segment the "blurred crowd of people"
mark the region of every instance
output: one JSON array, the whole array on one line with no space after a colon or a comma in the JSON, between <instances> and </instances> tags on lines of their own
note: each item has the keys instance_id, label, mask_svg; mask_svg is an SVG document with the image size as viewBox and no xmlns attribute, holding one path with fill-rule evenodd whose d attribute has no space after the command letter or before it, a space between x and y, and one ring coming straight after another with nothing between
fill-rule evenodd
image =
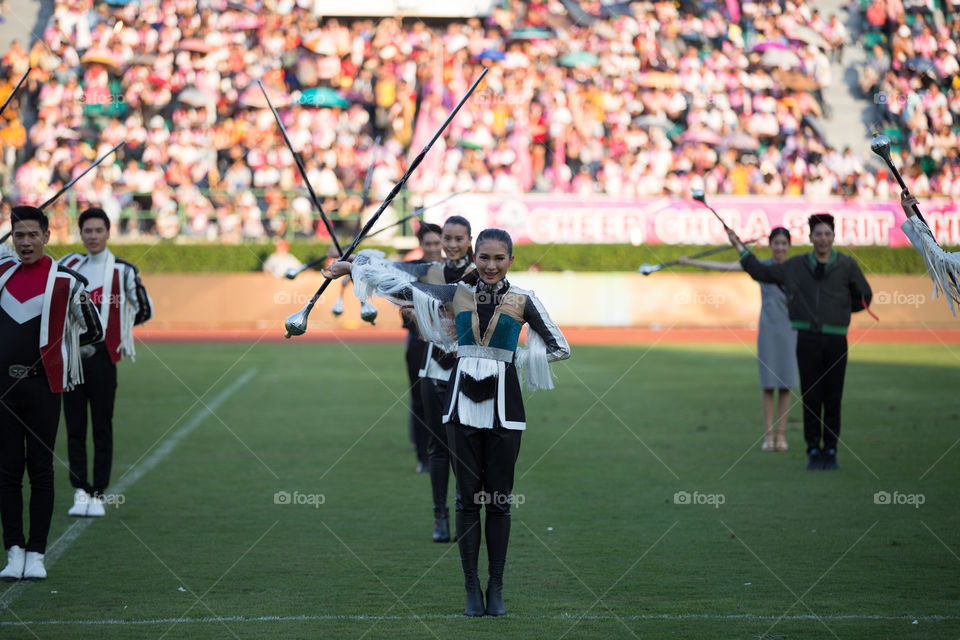
<instances>
[{"instance_id":1,"label":"blurred crowd of people","mask_svg":"<svg viewBox=\"0 0 960 640\"><path fill-rule=\"evenodd\" d=\"M899 165L905 168L904 177L911 191L922 198L937 194L960 199L960 56L960 0L865 0L861 6L865 27L864 42L870 55L859 83L866 97L875 103L879 121L899 152Z\"/></svg>"},{"instance_id":2,"label":"blurred crowd of people","mask_svg":"<svg viewBox=\"0 0 960 640\"><path fill-rule=\"evenodd\" d=\"M0 175L8 197L27 203L40 202L101 153L122 140L127 145L74 191L81 204L96 203L117 219L122 233L232 240L325 234L256 81L262 80L326 210L352 227L365 204L358 195L371 162L376 158L370 198L379 203L485 65L491 71L409 183L413 193L486 192L556 192L629 198L686 193L698 187L710 193L868 197L889 194L889 179L866 169L863 156L830 147L822 120L830 112L822 90L831 84L830 59L840 60L847 35L836 16L822 17L810 2L767 0L739 2L636 2L611 5L554 0L500 3L488 17L454 21L384 18L345 21L321 16L319 4L310 0L170 0L112 5L84 0L59 0L42 37L27 50L18 42L2 58L7 93L27 67L34 67L22 96L2 115ZM894 34L891 69L878 77L878 91L903 91L902 109L889 115L912 133L903 153L948 162L931 168L920 195L956 192L958 90L902 72ZM934 25L921 24L909 45L956 78L957 20L927 42L920 37Z\"/></svg>"}]
</instances>

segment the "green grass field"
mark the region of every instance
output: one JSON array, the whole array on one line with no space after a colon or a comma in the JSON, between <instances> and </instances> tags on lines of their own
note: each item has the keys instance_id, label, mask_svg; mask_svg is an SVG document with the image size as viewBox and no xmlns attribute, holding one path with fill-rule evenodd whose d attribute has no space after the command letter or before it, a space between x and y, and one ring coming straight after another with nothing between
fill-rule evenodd
<instances>
[{"instance_id":1,"label":"green grass field","mask_svg":"<svg viewBox=\"0 0 960 640\"><path fill-rule=\"evenodd\" d=\"M136 364L123 364L115 420L114 484L124 502L98 521L68 519L72 495L67 476L65 432L58 437L57 499L45 582L0 587L0 638L17 638L644 638L954 638L960 636L960 511L957 498L960 422L957 347L934 345L853 345L847 375L839 472L806 472L798 405L791 412L789 453L761 453L760 401L752 345L700 345L685 347L574 347L572 360L554 365L559 389L527 398L528 425L517 466L513 528L505 582L506 618L466 619L457 546L432 544L429 478L413 472L415 461L406 433L406 386L400 345L327 345L293 342L258 346L139 344ZM884 491L895 501L923 501L923 505L875 503L875 493ZM723 504L677 504L674 494L687 491L694 501ZM302 504L276 504L274 495L284 490Z\"/></svg>"}]
</instances>

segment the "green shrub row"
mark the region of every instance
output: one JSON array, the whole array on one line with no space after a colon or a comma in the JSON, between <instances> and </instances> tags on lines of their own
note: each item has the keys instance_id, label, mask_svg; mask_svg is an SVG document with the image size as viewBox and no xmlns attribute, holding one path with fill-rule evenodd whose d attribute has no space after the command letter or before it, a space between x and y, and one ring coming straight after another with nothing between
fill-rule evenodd
<instances>
[{"instance_id":1,"label":"green shrub row","mask_svg":"<svg viewBox=\"0 0 960 640\"><path fill-rule=\"evenodd\" d=\"M614 244L608 245L553 245L519 245L515 247L515 270L526 270L535 264L544 271L621 272L635 272L642 263L655 264L674 260L683 255L690 255L705 250L703 246ZM229 245L211 244L159 244L113 244L110 249L119 257L133 262L145 273L255 272L261 270L262 263L273 250L272 245L262 244ZM912 247L889 248L883 247L838 247L839 251L856 257L866 274L913 274L926 272L921 257ZM324 255L328 245L311 242L293 242L289 249L302 262ZM59 257L71 251L83 251L82 245L51 245L47 247L51 254ZM737 258L732 248L704 259L731 261ZM755 253L761 258L769 257L769 249L759 248ZM810 251L809 247L797 247L791 250L791 255ZM378 247L389 255L398 255L391 248ZM673 267L680 271L700 271L690 267Z\"/></svg>"}]
</instances>

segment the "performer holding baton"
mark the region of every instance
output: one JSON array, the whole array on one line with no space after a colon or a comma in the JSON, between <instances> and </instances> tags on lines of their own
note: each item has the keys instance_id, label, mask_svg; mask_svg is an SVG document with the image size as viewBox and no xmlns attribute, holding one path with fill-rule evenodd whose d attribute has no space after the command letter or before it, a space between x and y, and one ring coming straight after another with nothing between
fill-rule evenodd
<instances>
[{"instance_id":1,"label":"performer holding baton","mask_svg":"<svg viewBox=\"0 0 960 640\"><path fill-rule=\"evenodd\" d=\"M486 229L477 236L475 261L479 282L436 285L414 282L410 275L393 268L392 264L367 254L359 256L353 265L340 260L326 271L329 278L339 277L351 271L360 290L366 289L391 298L411 301L423 336L446 351L456 351L457 358L445 400L443 419L452 437L451 444L458 494L456 529L466 590L466 616L501 615L505 613L502 591L504 569L510 530L510 508L515 466L526 421L517 367L525 367L527 388L553 388L547 362L569 358L570 352L566 339L533 293L513 286L505 278L513 261L511 236L501 229ZM478 573L480 539L480 506L485 505L485 528L488 563L486 607ZM528 324L528 349L517 351L522 325Z\"/></svg>"},{"instance_id":2,"label":"performer holding baton","mask_svg":"<svg viewBox=\"0 0 960 640\"><path fill-rule=\"evenodd\" d=\"M432 538L435 543L450 542L449 513L447 502L450 468L450 455L447 434L443 419L443 406L451 373L456 361L455 357L428 343L420 363L419 371L421 399L427 432L427 451L432 493L434 526ZM397 263L398 267L416 277L419 282L431 284L448 284L456 282L475 269L471 247L472 236L469 222L461 216L451 216L445 222L441 231L440 241L446 259L430 264Z\"/></svg>"},{"instance_id":3,"label":"performer holding baton","mask_svg":"<svg viewBox=\"0 0 960 640\"><path fill-rule=\"evenodd\" d=\"M135 266L114 256L107 246L110 235L110 220L101 208L90 208L79 214L78 225L87 254L68 254L60 262L77 271L87 279L92 302L97 307L104 333L103 341L84 348L83 363L84 381L62 396L67 432L71 484L75 488L74 503L67 515L79 517L104 517L103 493L108 484L112 465L113 437L112 422L117 381L117 363L125 356L133 360L135 356L133 326L147 321L152 315L152 304ZM88 483L87 466L87 409L89 403L94 447L93 483Z\"/></svg>"},{"instance_id":4,"label":"performer holding baton","mask_svg":"<svg viewBox=\"0 0 960 640\"><path fill-rule=\"evenodd\" d=\"M790 258L780 264L762 264L744 245L732 229L727 229L730 240L741 256L740 265L754 280L782 285L786 293L791 326L798 331L796 350L803 404L804 431L808 457L807 469L837 470L837 447L841 423L841 404L847 357L846 335L852 312L867 309L873 293L854 259L834 251L834 217L826 212L809 216L810 237L814 249L807 254Z\"/></svg>"},{"instance_id":5,"label":"performer holding baton","mask_svg":"<svg viewBox=\"0 0 960 640\"><path fill-rule=\"evenodd\" d=\"M433 540L439 543L451 541L447 502L450 468L449 435L444 424L443 409L451 373L456 362L455 356L432 344L428 344L418 363L419 388L426 434L427 467L430 473L434 517ZM410 279L423 283L437 285L456 283L469 273L475 270L474 257L471 248L471 225L465 217L455 215L448 218L441 229L440 241L445 257L443 261L414 263L408 262L387 262L391 267L403 272ZM402 309L406 317L412 314L410 309ZM415 327L416 318L412 318Z\"/></svg>"},{"instance_id":6,"label":"performer holding baton","mask_svg":"<svg viewBox=\"0 0 960 640\"><path fill-rule=\"evenodd\" d=\"M60 394L83 381L80 346L102 339L102 330L96 310L90 302L83 277L43 253L50 236L48 217L37 207L19 206L12 209L12 236L19 260L10 258L0 261L0 394L3 400L0 404L0 512L7 563L0 576L5 581L46 579L44 556L54 503L54 478L53 453L60 413ZM30 478L30 529L28 538L24 536L22 482L25 468Z\"/></svg>"},{"instance_id":7,"label":"performer holding baton","mask_svg":"<svg viewBox=\"0 0 960 640\"><path fill-rule=\"evenodd\" d=\"M411 310L401 308L402 325L408 332L406 342L405 359L410 387L410 404L408 414L408 428L410 440L414 447L417 459L416 472L421 473L429 472L428 435L422 397L422 381L420 376L423 360L429 345L421 339ZM408 264L420 264L438 262L442 259L441 237L442 229L436 224L422 223L416 234L422 254L420 259L408 262Z\"/></svg>"},{"instance_id":8,"label":"performer holding baton","mask_svg":"<svg viewBox=\"0 0 960 640\"><path fill-rule=\"evenodd\" d=\"M960 303L960 253L945 251L937 242L930 228L919 215L918 199L904 189L901 194L901 204L907 219L902 223L901 228L912 244L923 257L925 265L938 293L944 293L952 313L956 316L956 306Z\"/></svg>"},{"instance_id":9,"label":"performer holding baton","mask_svg":"<svg viewBox=\"0 0 960 640\"><path fill-rule=\"evenodd\" d=\"M797 386L796 331L791 328L788 314L786 294L780 285L761 282L761 310L758 325L757 343L759 376L762 393L762 410L764 429L763 451L786 451L788 447L785 432L791 397L791 390ZM771 258L760 262L765 265L782 264L785 260L791 244L790 232L785 227L775 227L769 235ZM697 260L682 256L678 260L679 264L723 271L743 271L739 261L723 262ZM774 408L776 404L776 438L774 428ZM779 389L779 399L774 398Z\"/></svg>"}]
</instances>

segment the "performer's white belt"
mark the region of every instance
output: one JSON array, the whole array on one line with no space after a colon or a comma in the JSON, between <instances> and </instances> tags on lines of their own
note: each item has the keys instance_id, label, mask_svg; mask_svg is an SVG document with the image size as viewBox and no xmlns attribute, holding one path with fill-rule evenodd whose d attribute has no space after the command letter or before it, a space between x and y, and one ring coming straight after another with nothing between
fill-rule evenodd
<instances>
[{"instance_id":1,"label":"performer's white belt","mask_svg":"<svg viewBox=\"0 0 960 640\"><path fill-rule=\"evenodd\" d=\"M515 352L494 347L474 345L460 345L457 349L457 358L469 357L482 358L495 360L510 363L514 362Z\"/></svg>"}]
</instances>

